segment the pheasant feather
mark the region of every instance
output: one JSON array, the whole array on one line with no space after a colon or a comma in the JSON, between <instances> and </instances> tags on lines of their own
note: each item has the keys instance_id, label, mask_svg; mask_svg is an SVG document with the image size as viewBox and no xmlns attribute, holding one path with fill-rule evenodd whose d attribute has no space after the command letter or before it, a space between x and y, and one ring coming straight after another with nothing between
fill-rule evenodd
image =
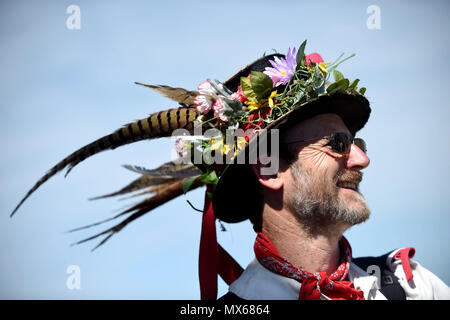
<instances>
[{"instance_id":1,"label":"pheasant feather","mask_svg":"<svg viewBox=\"0 0 450 320\"><path fill-rule=\"evenodd\" d=\"M112 149L137 141L162 137L170 136L175 129L187 127L197 118L198 114L195 108L190 108L183 107L175 109L171 109L153 114L148 117L126 125L113 133L103 137L81 148L70 155L57 164L46 173L28 192L15 208L11 214L11 218L26 199L44 183L60 171L67 167L67 171L65 176L79 163L87 158L105 150Z\"/></svg>"},{"instance_id":2,"label":"pheasant feather","mask_svg":"<svg viewBox=\"0 0 450 320\"><path fill-rule=\"evenodd\" d=\"M123 211L110 219L105 220L83 227L72 230L70 231L76 231L98 225L105 222L110 221L126 214L130 213L132 214L123 220L123 221L108 229L95 235L75 243L72 245L80 244L97 238L104 235L107 236L96 246L92 250L96 249L102 245L107 241L115 234L121 231L128 224L154 209L167 202L183 194L183 185L187 178L183 179L178 179L172 183L167 185L163 190L159 190L156 194ZM202 185L199 181L195 181L190 190L192 190Z\"/></svg>"},{"instance_id":3,"label":"pheasant feather","mask_svg":"<svg viewBox=\"0 0 450 320\"><path fill-rule=\"evenodd\" d=\"M175 178L183 178L190 177L201 174L201 171L192 164L176 164L172 162L168 162L155 169L151 170L135 166L128 165L124 165L124 167L132 171L142 174L142 176L136 179L121 189L111 193L88 199L90 200L94 200L112 197L137 191L148 187L162 184L172 180ZM145 191L145 193L151 192L153 191ZM154 174L147 174L148 172ZM157 174L159 171L161 174Z\"/></svg>"},{"instance_id":4,"label":"pheasant feather","mask_svg":"<svg viewBox=\"0 0 450 320\"><path fill-rule=\"evenodd\" d=\"M201 170L196 167L191 163L185 164L166 163L159 167L155 169L147 169L142 167L129 165L124 165L125 168L132 171L143 175L156 177L177 178L181 178L190 177L202 174Z\"/></svg>"},{"instance_id":5,"label":"pheasant feather","mask_svg":"<svg viewBox=\"0 0 450 320\"><path fill-rule=\"evenodd\" d=\"M196 91L189 91L185 89L181 88L176 88L164 85L156 85L144 84L139 82L135 82L135 84L143 86L149 88L162 94L168 98L173 100L179 103L184 105L189 106L193 105L195 97L200 93Z\"/></svg>"}]
</instances>

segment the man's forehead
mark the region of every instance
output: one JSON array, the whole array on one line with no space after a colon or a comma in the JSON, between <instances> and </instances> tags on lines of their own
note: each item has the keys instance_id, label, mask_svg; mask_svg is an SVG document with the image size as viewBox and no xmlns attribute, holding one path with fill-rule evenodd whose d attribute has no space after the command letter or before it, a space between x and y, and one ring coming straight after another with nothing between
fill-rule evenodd
<instances>
[{"instance_id":1,"label":"man's forehead","mask_svg":"<svg viewBox=\"0 0 450 320\"><path fill-rule=\"evenodd\" d=\"M328 113L326 114L321 114L305 120L291 126L286 132L286 137L294 138L298 139L305 138L305 139L324 136L328 135L334 132L350 132L346 126L341 118L336 114Z\"/></svg>"}]
</instances>

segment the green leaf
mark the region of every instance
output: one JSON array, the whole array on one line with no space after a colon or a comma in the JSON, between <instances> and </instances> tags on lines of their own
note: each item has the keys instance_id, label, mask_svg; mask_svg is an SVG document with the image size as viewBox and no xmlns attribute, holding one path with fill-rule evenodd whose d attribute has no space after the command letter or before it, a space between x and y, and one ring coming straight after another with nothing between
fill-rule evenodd
<instances>
[{"instance_id":1,"label":"green leaf","mask_svg":"<svg viewBox=\"0 0 450 320\"><path fill-rule=\"evenodd\" d=\"M200 175L198 176L192 177L186 180L183 184L183 192L185 195L190 188L196 179L200 177Z\"/></svg>"},{"instance_id":2,"label":"green leaf","mask_svg":"<svg viewBox=\"0 0 450 320\"><path fill-rule=\"evenodd\" d=\"M299 47L297 52L296 59L298 65L304 64L305 60L305 56L304 52L307 41L306 39Z\"/></svg>"},{"instance_id":3,"label":"green leaf","mask_svg":"<svg viewBox=\"0 0 450 320\"><path fill-rule=\"evenodd\" d=\"M255 101L257 100L257 96L253 90L250 78L246 77L241 77L240 81L241 87L242 90L244 94L249 100L253 100Z\"/></svg>"},{"instance_id":4,"label":"green leaf","mask_svg":"<svg viewBox=\"0 0 450 320\"><path fill-rule=\"evenodd\" d=\"M344 77L342 73L337 70L334 70L333 73L334 78L336 82L340 81L340 80L344 79Z\"/></svg>"},{"instance_id":5,"label":"green leaf","mask_svg":"<svg viewBox=\"0 0 450 320\"><path fill-rule=\"evenodd\" d=\"M362 95L364 95L366 91L366 89L367 88L364 87L360 88L359 93Z\"/></svg>"},{"instance_id":6,"label":"green leaf","mask_svg":"<svg viewBox=\"0 0 450 320\"><path fill-rule=\"evenodd\" d=\"M208 184L216 185L218 181L218 178L215 171L211 171L211 172L203 174L201 178L201 180L203 183Z\"/></svg>"},{"instance_id":7,"label":"green leaf","mask_svg":"<svg viewBox=\"0 0 450 320\"><path fill-rule=\"evenodd\" d=\"M327 87L326 91L329 93L338 92L338 91L341 92L345 91L349 86L350 83L349 80L344 78L339 81L333 83Z\"/></svg>"},{"instance_id":8,"label":"green leaf","mask_svg":"<svg viewBox=\"0 0 450 320\"><path fill-rule=\"evenodd\" d=\"M358 79L356 79L349 85L348 90L352 90L350 91L356 90L357 86L357 84L358 84L360 80Z\"/></svg>"},{"instance_id":9,"label":"green leaf","mask_svg":"<svg viewBox=\"0 0 450 320\"><path fill-rule=\"evenodd\" d=\"M318 95L315 90L313 86L308 86L306 90L309 97L310 98L317 98L318 96Z\"/></svg>"},{"instance_id":10,"label":"green leaf","mask_svg":"<svg viewBox=\"0 0 450 320\"><path fill-rule=\"evenodd\" d=\"M273 88L273 83L270 77L269 77L265 74L262 72L255 71L251 71L251 76L250 78L251 86L253 90L256 95L258 100L266 98L269 96Z\"/></svg>"},{"instance_id":11,"label":"green leaf","mask_svg":"<svg viewBox=\"0 0 450 320\"><path fill-rule=\"evenodd\" d=\"M328 93L334 92L337 86L337 82L335 82L331 84L326 88L326 90Z\"/></svg>"},{"instance_id":12,"label":"green leaf","mask_svg":"<svg viewBox=\"0 0 450 320\"><path fill-rule=\"evenodd\" d=\"M345 79L340 80L338 83L338 91L340 92L344 92L349 86L350 82L349 80L344 78Z\"/></svg>"}]
</instances>

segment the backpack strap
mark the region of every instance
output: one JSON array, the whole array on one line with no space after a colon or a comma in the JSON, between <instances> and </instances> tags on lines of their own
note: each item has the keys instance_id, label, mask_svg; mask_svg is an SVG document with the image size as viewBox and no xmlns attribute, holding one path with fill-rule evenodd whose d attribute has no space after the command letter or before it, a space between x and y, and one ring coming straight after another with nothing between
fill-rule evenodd
<instances>
[{"instance_id":1,"label":"backpack strap","mask_svg":"<svg viewBox=\"0 0 450 320\"><path fill-rule=\"evenodd\" d=\"M403 288L400 284L397 277L394 274L386 265L386 260L391 252L384 255L376 257L362 257L353 259L352 262L365 271L370 274L373 272L370 266L378 266L380 270L380 292L389 300L406 300L406 296L405 292Z\"/></svg>"},{"instance_id":2,"label":"backpack strap","mask_svg":"<svg viewBox=\"0 0 450 320\"><path fill-rule=\"evenodd\" d=\"M218 302L229 303L236 303L245 301L247 300L240 297L233 293L233 292L230 291L218 299Z\"/></svg>"}]
</instances>

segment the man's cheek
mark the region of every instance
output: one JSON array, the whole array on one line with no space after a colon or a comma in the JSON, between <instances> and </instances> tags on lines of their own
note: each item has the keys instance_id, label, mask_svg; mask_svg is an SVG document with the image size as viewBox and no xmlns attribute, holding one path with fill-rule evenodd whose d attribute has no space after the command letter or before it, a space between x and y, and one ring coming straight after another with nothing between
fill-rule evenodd
<instances>
[{"instance_id":1,"label":"man's cheek","mask_svg":"<svg viewBox=\"0 0 450 320\"><path fill-rule=\"evenodd\" d=\"M312 148L308 150L304 150L299 156L299 159L304 167L309 169L311 171L317 171L317 169L323 169L328 167L328 158L327 154L321 151Z\"/></svg>"}]
</instances>

